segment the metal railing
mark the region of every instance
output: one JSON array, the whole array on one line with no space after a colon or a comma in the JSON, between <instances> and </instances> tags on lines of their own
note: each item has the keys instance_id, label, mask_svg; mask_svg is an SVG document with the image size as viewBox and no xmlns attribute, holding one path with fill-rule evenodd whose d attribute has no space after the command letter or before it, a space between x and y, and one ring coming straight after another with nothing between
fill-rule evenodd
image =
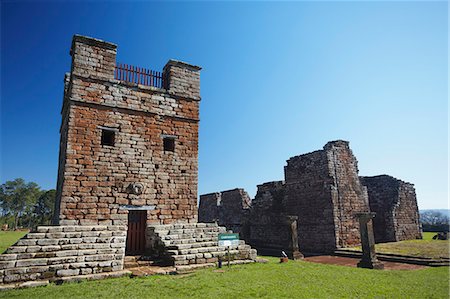
<instances>
[{"instance_id":1,"label":"metal railing","mask_svg":"<svg viewBox=\"0 0 450 299\"><path fill-rule=\"evenodd\" d=\"M159 88L163 88L163 77L161 72L151 70L143 68L133 66L125 64L117 64L115 68L114 78L121 81L155 87Z\"/></svg>"}]
</instances>

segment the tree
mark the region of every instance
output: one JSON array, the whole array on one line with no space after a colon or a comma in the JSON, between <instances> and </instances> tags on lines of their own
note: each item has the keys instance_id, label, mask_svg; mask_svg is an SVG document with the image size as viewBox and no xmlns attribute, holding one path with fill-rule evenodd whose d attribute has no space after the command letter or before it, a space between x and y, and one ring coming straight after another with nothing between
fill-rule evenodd
<instances>
[{"instance_id":1,"label":"tree","mask_svg":"<svg viewBox=\"0 0 450 299\"><path fill-rule=\"evenodd\" d=\"M13 181L8 181L0 186L0 203L2 210L3 216L10 215L13 217L13 227L15 230L18 226L19 220L24 214L29 215L33 212L33 208L36 203L37 199L41 193L40 187L36 183L32 182L26 183L22 178L18 178ZM28 222L28 226L32 225Z\"/></svg>"},{"instance_id":2,"label":"tree","mask_svg":"<svg viewBox=\"0 0 450 299\"><path fill-rule=\"evenodd\" d=\"M446 215L438 211L430 210L429 211L425 211L420 213L420 221L422 225L423 231L438 232L445 232L449 231L450 227L449 226L449 217Z\"/></svg>"},{"instance_id":3,"label":"tree","mask_svg":"<svg viewBox=\"0 0 450 299\"><path fill-rule=\"evenodd\" d=\"M56 190L52 189L42 193L37 200L37 202L35 206L34 207L34 213L36 216L37 224L43 225L47 225L50 224L54 211L54 207L56 196Z\"/></svg>"},{"instance_id":4,"label":"tree","mask_svg":"<svg viewBox=\"0 0 450 299\"><path fill-rule=\"evenodd\" d=\"M420 216L420 221L422 224L437 225L448 224L449 222L449 217L438 211L437 211L429 210L431 211L426 211L421 213Z\"/></svg>"}]
</instances>

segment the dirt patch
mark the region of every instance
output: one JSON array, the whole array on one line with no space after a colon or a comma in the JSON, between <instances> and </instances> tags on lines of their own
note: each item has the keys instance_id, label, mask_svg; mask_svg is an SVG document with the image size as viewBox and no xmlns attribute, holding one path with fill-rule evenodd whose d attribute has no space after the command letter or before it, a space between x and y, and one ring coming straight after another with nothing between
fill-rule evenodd
<instances>
[{"instance_id":1,"label":"dirt patch","mask_svg":"<svg viewBox=\"0 0 450 299\"><path fill-rule=\"evenodd\" d=\"M326 255L324 256L317 256L307 257L303 260L310 262L325 264L330 264L346 266L353 267L357 267L357 263L358 263L360 259L347 257L331 256ZM384 266L384 270L413 270L426 268L426 266L417 265L394 262L389 262L383 261Z\"/></svg>"}]
</instances>

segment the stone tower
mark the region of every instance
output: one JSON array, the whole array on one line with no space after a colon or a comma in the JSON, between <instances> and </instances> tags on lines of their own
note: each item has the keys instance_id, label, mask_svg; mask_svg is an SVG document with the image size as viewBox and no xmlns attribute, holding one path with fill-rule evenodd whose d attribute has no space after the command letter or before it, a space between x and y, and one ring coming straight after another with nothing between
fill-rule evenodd
<instances>
[{"instance_id":1,"label":"stone tower","mask_svg":"<svg viewBox=\"0 0 450 299\"><path fill-rule=\"evenodd\" d=\"M71 48L72 64L70 74L66 73L62 115L56 209L54 223L64 225L127 224L129 211L141 211L139 217L145 217L147 224L165 224L177 222L197 222L198 134L200 91L200 67L169 59L161 73L140 68L116 64L116 45L108 42L75 34Z\"/></svg>"},{"instance_id":2,"label":"stone tower","mask_svg":"<svg viewBox=\"0 0 450 299\"><path fill-rule=\"evenodd\" d=\"M56 208L54 226L39 226L8 248L5 254L0 255L0 283L11 283L15 287L26 286L31 279L35 285L44 285L70 276L84 279L126 275L130 273L126 270L125 255L135 261L142 256L174 266L176 271L185 271L197 265L210 266L229 254L241 263L252 262L256 259L256 251L242 241L227 250L217 242L218 236L227 230L218 224L197 223L198 132L200 95L199 86L199 67L170 59L161 73L127 65L116 64L116 44L77 35L73 39L71 48L72 64L71 71L65 78L62 116Z\"/></svg>"}]
</instances>

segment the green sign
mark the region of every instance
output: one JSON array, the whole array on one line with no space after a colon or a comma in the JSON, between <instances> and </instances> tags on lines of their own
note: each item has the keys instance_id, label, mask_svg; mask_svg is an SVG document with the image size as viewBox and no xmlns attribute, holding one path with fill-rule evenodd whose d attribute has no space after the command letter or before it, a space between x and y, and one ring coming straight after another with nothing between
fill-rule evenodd
<instances>
[{"instance_id":1,"label":"green sign","mask_svg":"<svg viewBox=\"0 0 450 299\"><path fill-rule=\"evenodd\" d=\"M239 234L235 233L220 233L218 236L218 240L219 246L238 246L239 244Z\"/></svg>"}]
</instances>

